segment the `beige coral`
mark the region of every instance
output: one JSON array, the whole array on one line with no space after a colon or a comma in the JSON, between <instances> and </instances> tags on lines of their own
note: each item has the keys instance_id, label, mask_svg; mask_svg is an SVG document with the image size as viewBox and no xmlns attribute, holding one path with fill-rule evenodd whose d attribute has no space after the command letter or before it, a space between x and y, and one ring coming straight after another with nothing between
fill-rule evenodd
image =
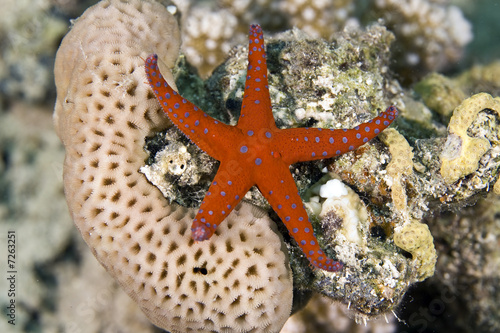
<instances>
[{"instance_id":1,"label":"beige coral","mask_svg":"<svg viewBox=\"0 0 500 333\"><path fill-rule=\"evenodd\" d=\"M395 208L400 212L407 214L407 198L406 191L402 183L403 179L413 173L413 155L412 148L404 137L396 129L388 128L381 133L379 137L389 148L391 155L391 160L387 166L386 170L388 175L391 179L392 183L391 188L391 195Z\"/></svg>"},{"instance_id":2,"label":"beige coral","mask_svg":"<svg viewBox=\"0 0 500 333\"><path fill-rule=\"evenodd\" d=\"M168 68L173 66L179 47L179 35L176 21L162 6L152 1L130 1L108 0L91 7L79 18L63 41L57 55L55 76L58 93L54 117L56 130L66 149L64 172L65 193L72 216L84 239L100 262L138 304L154 324L173 332L198 331L234 331L277 332L289 316L292 302L292 279L282 241L272 228L273 223L262 211L245 204L236 207L209 241L195 243L190 237L190 225L195 212L175 205L170 205L157 188L150 184L139 170L147 156L143 148L146 136L169 126L146 81L143 59L154 52L162 59L162 73L168 77Z\"/></svg>"},{"instance_id":3,"label":"beige coral","mask_svg":"<svg viewBox=\"0 0 500 333\"><path fill-rule=\"evenodd\" d=\"M316 38L323 37L328 37L332 34L340 29L350 17L355 8L354 2L350 0L333 1L325 0L284 0L280 2L280 8L289 15L292 25L304 31L309 35Z\"/></svg>"},{"instance_id":4,"label":"beige coral","mask_svg":"<svg viewBox=\"0 0 500 333\"><path fill-rule=\"evenodd\" d=\"M500 98L494 98L490 95L485 93L479 93L463 101L454 111L448 127L449 134L441 155L441 167L440 172L445 182L448 184L454 183L461 178L472 173L478 169L478 164L480 159L490 148L490 143L488 139L482 138L470 137L467 132L469 127L475 119L478 113L486 109L494 110L498 114L500 114Z\"/></svg>"},{"instance_id":5,"label":"beige coral","mask_svg":"<svg viewBox=\"0 0 500 333\"><path fill-rule=\"evenodd\" d=\"M442 4L436 1L422 0L410 0L406 1L392 0L377 0L372 3L396 35L398 41L404 46L406 64L412 66L419 65L428 70L439 70L460 59L467 44L471 41L473 37L471 24L466 20L458 7Z\"/></svg>"},{"instance_id":6,"label":"beige coral","mask_svg":"<svg viewBox=\"0 0 500 333\"><path fill-rule=\"evenodd\" d=\"M436 251L433 242L433 238L427 225L414 220L402 226L395 229L394 234L394 243L399 247L406 251L411 253L415 262L417 262L415 274L415 281L421 281L435 274L434 273L437 257Z\"/></svg>"},{"instance_id":7,"label":"beige coral","mask_svg":"<svg viewBox=\"0 0 500 333\"><path fill-rule=\"evenodd\" d=\"M224 9L219 9L213 12L210 8L198 7L194 7L189 13L183 21L183 37L184 41L182 47L183 51L190 63L196 66L202 76L207 76L227 55L233 45L229 41L234 36L238 21L234 15L229 11Z\"/></svg>"}]
</instances>

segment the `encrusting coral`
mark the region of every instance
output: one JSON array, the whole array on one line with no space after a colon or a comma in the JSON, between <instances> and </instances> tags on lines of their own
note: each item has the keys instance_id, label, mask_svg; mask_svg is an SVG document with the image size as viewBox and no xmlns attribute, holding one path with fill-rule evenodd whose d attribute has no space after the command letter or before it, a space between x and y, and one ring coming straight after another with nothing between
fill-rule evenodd
<instances>
[{"instance_id":1,"label":"encrusting coral","mask_svg":"<svg viewBox=\"0 0 500 333\"><path fill-rule=\"evenodd\" d=\"M475 93L484 92L491 94L493 96L500 96L500 60L497 60L485 65L478 64L473 66L468 70L462 73L455 78L453 78L453 82L468 95Z\"/></svg>"},{"instance_id":2,"label":"encrusting coral","mask_svg":"<svg viewBox=\"0 0 500 333\"><path fill-rule=\"evenodd\" d=\"M402 213L407 214L407 196L403 184L402 185L403 178L409 176L413 171L413 156L412 149L406 139L399 133L395 129L391 128L381 134L381 140L389 147L389 151L391 155L391 159L386 168L387 174L391 179L391 197L396 209Z\"/></svg>"},{"instance_id":3,"label":"encrusting coral","mask_svg":"<svg viewBox=\"0 0 500 333\"><path fill-rule=\"evenodd\" d=\"M448 130L449 134L441 155L441 173L446 183L450 184L455 182L459 179L472 173L478 169L478 164L480 159L491 147L489 140L483 137L478 138L469 136L467 132L469 127L477 117L478 113L486 109L488 109L500 114L500 98L494 98L484 92L473 96L462 102L454 111L449 123Z\"/></svg>"},{"instance_id":4,"label":"encrusting coral","mask_svg":"<svg viewBox=\"0 0 500 333\"><path fill-rule=\"evenodd\" d=\"M143 59L150 53L157 52L165 65L164 74L172 66L177 56L179 44L178 28L174 18L160 5L152 1L128 1L110 0L103 1L87 10L75 23L63 41L57 55L55 74L58 94L54 117L56 130L66 148L64 179L66 198L73 218L83 237L98 260L140 306L153 323L172 332L199 331L244 331L277 332L289 316L292 303L292 280L283 243L272 227L273 223L260 210L244 203L236 207L210 241L195 243L188 230L195 212L169 203L158 189L149 183L139 169L147 157L144 147L145 137L169 126L161 114L161 110L146 82Z\"/></svg>"},{"instance_id":5,"label":"encrusting coral","mask_svg":"<svg viewBox=\"0 0 500 333\"><path fill-rule=\"evenodd\" d=\"M394 235L394 243L399 247L412 254L413 258L417 263L417 274L415 278L418 282L434 275L434 273L437 257L435 248L433 242L433 238L426 224L415 221L411 221L399 228L395 228Z\"/></svg>"}]
</instances>

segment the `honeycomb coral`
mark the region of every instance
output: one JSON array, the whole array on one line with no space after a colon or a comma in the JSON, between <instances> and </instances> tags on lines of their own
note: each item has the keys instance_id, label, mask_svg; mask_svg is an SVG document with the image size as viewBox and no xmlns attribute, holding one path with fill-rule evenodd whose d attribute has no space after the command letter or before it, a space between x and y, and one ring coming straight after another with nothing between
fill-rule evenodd
<instances>
[{"instance_id":1,"label":"honeycomb coral","mask_svg":"<svg viewBox=\"0 0 500 333\"><path fill-rule=\"evenodd\" d=\"M196 243L192 240L189 230L195 211L169 204L158 189L149 183L139 170L148 156L143 149L145 138L168 126L146 81L143 65L148 54L156 52L162 60L162 72L168 77L168 69L175 61L179 47L179 34L175 19L160 5L151 1L130 1L108 0L91 7L79 18L63 41L57 55L55 76L58 93L54 117L56 130L65 146L64 182L66 198L73 220L97 259L139 305L153 323L171 332L200 331L233 331L278 332L290 314L292 298L292 280L281 239L271 228L272 222L259 210L244 204L236 208L209 241Z\"/></svg>"},{"instance_id":2,"label":"honeycomb coral","mask_svg":"<svg viewBox=\"0 0 500 333\"><path fill-rule=\"evenodd\" d=\"M449 134L441 155L441 167L440 172L445 182L449 184L456 182L460 178L470 174L477 170L479 160L491 146L487 138L480 138L470 137L467 132L469 127L475 119L478 113L486 109L494 110L498 115L500 112L500 98L494 98L490 95L485 93L479 93L463 101L455 110L449 124L448 129Z\"/></svg>"}]
</instances>

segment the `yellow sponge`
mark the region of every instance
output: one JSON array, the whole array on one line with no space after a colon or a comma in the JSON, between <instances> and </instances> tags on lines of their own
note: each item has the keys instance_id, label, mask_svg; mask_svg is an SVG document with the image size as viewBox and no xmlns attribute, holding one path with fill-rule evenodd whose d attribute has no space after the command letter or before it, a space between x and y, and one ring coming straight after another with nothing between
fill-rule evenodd
<instances>
[{"instance_id":1,"label":"yellow sponge","mask_svg":"<svg viewBox=\"0 0 500 333\"><path fill-rule=\"evenodd\" d=\"M456 182L460 178L470 174L477 170L480 158L487 152L491 145L489 141L485 138L475 138L471 137L467 134L467 130L474 120L479 112L485 109L490 109L500 114L500 98L494 98L490 95L485 93L479 93L463 101L455 110L449 124L448 129L449 134L445 146L441 155L441 168L440 172L445 182L449 184Z\"/></svg>"},{"instance_id":2,"label":"yellow sponge","mask_svg":"<svg viewBox=\"0 0 500 333\"><path fill-rule=\"evenodd\" d=\"M402 212L406 211L407 207L407 198L405 189L402 183L402 177L407 176L413 173L413 155L412 148L404 137L395 129L389 128L379 135L381 139L388 147L391 154L391 160L387 167L387 174L392 177L391 194L395 208Z\"/></svg>"},{"instance_id":3,"label":"yellow sponge","mask_svg":"<svg viewBox=\"0 0 500 333\"><path fill-rule=\"evenodd\" d=\"M412 221L404 225L400 228L396 228L394 235L394 243L399 247L412 254L413 258L417 263L416 280L421 281L433 275L437 258L436 251L433 242L433 238L426 224L415 221Z\"/></svg>"}]
</instances>

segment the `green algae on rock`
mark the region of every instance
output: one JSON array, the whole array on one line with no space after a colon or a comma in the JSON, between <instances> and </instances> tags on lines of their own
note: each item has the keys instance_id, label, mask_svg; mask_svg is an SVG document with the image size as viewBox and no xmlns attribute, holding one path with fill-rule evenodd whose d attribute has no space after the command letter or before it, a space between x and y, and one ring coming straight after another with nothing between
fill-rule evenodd
<instances>
[{"instance_id":1,"label":"green algae on rock","mask_svg":"<svg viewBox=\"0 0 500 333\"><path fill-rule=\"evenodd\" d=\"M269 86L274 115L279 128L309 126L329 128L343 128L352 127L363 121L367 121L392 103L397 103L402 90L397 81L392 78L388 65L393 34L380 25L376 24L364 30L355 28L338 33L333 42L312 38L297 29L290 30L270 38L266 45L269 74ZM246 64L246 48L240 47L235 49L224 65L215 70L212 76L207 80L206 85L212 96L219 100L221 110L227 105L235 105L228 110L234 113L231 119L237 119L243 94Z\"/></svg>"}]
</instances>

